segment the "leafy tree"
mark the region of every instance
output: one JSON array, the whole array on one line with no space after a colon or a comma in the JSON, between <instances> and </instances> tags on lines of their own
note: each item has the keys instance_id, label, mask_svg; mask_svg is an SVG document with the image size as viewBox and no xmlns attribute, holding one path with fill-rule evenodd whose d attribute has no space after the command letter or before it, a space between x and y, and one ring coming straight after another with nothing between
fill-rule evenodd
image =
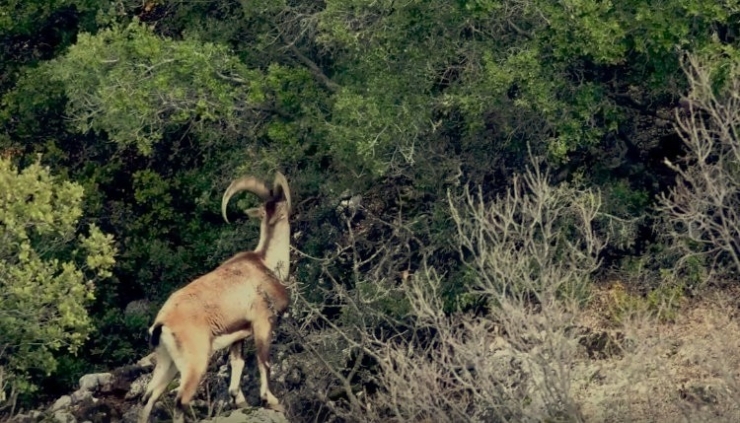
<instances>
[{"instance_id":1,"label":"leafy tree","mask_svg":"<svg viewBox=\"0 0 740 423\"><path fill-rule=\"evenodd\" d=\"M156 36L150 29L135 20L126 26L116 25L95 35L81 34L76 45L50 69L53 76L64 84L68 98L67 110L78 130L104 132L121 145L135 145L143 154L150 154L153 143L159 141L168 127L187 124L196 131L211 122L232 126L237 125L241 114L259 111L258 104L263 97L259 85L252 82L260 75L249 70L222 46L194 41L177 42Z\"/></svg>"},{"instance_id":2,"label":"leafy tree","mask_svg":"<svg viewBox=\"0 0 740 423\"><path fill-rule=\"evenodd\" d=\"M102 2L98 0L57 0L42 2L11 0L3 2L0 8L0 33L7 34L28 34L39 28L39 23L44 22L55 15L65 11L74 10L79 12L96 11Z\"/></svg>"},{"instance_id":3,"label":"leafy tree","mask_svg":"<svg viewBox=\"0 0 740 423\"><path fill-rule=\"evenodd\" d=\"M80 207L84 190L79 184L61 180L37 162L19 171L10 158L0 158L0 247L0 366L17 392L25 392L35 388L29 374L49 374L55 370L56 362L53 353L64 348L72 354L83 344L93 325L85 307L95 298L95 283L97 279L110 277L116 251L111 236L103 233L94 224L82 231L79 224L83 213Z\"/></svg>"},{"instance_id":4,"label":"leafy tree","mask_svg":"<svg viewBox=\"0 0 740 423\"><path fill-rule=\"evenodd\" d=\"M93 28L96 13L101 5L108 2L104 0L56 0L43 2L10 0L0 3L0 92L9 89L25 68L36 65L40 61L47 60L74 42L75 35L80 28Z\"/></svg>"}]
</instances>

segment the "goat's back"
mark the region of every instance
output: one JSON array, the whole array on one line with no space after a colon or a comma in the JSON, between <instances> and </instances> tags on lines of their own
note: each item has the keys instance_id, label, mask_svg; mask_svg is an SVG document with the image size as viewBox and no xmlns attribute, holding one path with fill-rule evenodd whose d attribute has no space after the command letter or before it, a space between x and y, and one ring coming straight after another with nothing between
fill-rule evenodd
<instances>
[{"instance_id":1,"label":"goat's back","mask_svg":"<svg viewBox=\"0 0 740 423\"><path fill-rule=\"evenodd\" d=\"M194 325L208 326L213 337L249 328L254 319L267 318L278 315L287 308L289 300L288 291L265 265L259 254L248 252L236 255L211 272L200 277L172 294L163 306L158 315L156 321L166 321L171 330L177 331L174 326L192 327Z\"/></svg>"}]
</instances>

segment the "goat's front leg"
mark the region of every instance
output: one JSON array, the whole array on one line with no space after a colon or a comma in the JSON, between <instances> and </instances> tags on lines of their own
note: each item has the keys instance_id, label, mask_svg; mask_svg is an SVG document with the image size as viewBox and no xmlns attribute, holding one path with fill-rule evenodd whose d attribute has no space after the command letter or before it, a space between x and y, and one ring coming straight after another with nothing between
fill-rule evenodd
<instances>
[{"instance_id":1,"label":"goat's front leg","mask_svg":"<svg viewBox=\"0 0 740 423\"><path fill-rule=\"evenodd\" d=\"M240 385L242 374L245 364L243 357L243 340L236 341L230 347L230 363L231 371L230 382L228 391L234 402L237 407L246 407L246 400L241 389Z\"/></svg>"}]
</instances>

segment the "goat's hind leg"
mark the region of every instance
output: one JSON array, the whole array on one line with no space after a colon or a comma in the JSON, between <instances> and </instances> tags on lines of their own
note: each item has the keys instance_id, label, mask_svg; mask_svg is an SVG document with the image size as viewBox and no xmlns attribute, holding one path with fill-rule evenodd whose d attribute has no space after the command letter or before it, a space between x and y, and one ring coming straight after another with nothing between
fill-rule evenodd
<instances>
[{"instance_id":1,"label":"goat's hind leg","mask_svg":"<svg viewBox=\"0 0 740 423\"><path fill-rule=\"evenodd\" d=\"M184 423L184 414L186 410L190 410L190 404L196 393L200 383L207 369L210 354L208 342L207 341L200 344L194 344L201 348L192 348L187 351L187 355L181 354L177 357L173 357L175 363L181 374L181 379L175 402L175 408L173 418L173 423Z\"/></svg>"},{"instance_id":2,"label":"goat's hind leg","mask_svg":"<svg viewBox=\"0 0 740 423\"><path fill-rule=\"evenodd\" d=\"M177 373L177 369L165 348L159 348L157 352L157 362L151 379L147 387L145 394L142 396L141 401L146 403L139 417L139 423L147 423L148 421L154 404L166 389Z\"/></svg>"}]
</instances>

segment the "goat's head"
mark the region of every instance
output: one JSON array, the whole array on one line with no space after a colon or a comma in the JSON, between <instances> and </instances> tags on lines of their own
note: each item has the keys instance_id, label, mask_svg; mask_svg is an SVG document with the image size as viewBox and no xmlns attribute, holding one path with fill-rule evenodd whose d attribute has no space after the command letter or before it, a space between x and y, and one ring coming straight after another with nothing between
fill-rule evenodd
<instances>
[{"instance_id":1,"label":"goat's head","mask_svg":"<svg viewBox=\"0 0 740 423\"><path fill-rule=\"evenodd\" d=\"M286 178L282 173L276 172L275 180L271 189L266 186L265 183L252 176L244 177L233 181L225 192L222 198L222 216L227 223L229 222L227 217L226 208L231 197L241 191L250 191L259 197L264 202L259 206L245 210L246 214L251 217L257 218L270 225L274 225L279 221L288 218L292 208L290 190Z\"/></svg>"},{"instance_id":2,"label":"goat's head","mask_svg":"<svg viewBox=\"0 0 740 423\"><path fill-rule=\"evenodd\" d=\"M281 173L277 171L272 189L268 188L262 181L250 176L233 181L224 194L222 201L222 214L227 223L226 209L229 199L235 194L243 190L248 190L261 198L263 202L260 206L246 210L247 216L260 218L260 237L254 251L263 254L267 267L284 279L290 271L290 228L289 217L291 210L291 196L287 181Z\"/></svg>"}]
</instances>

